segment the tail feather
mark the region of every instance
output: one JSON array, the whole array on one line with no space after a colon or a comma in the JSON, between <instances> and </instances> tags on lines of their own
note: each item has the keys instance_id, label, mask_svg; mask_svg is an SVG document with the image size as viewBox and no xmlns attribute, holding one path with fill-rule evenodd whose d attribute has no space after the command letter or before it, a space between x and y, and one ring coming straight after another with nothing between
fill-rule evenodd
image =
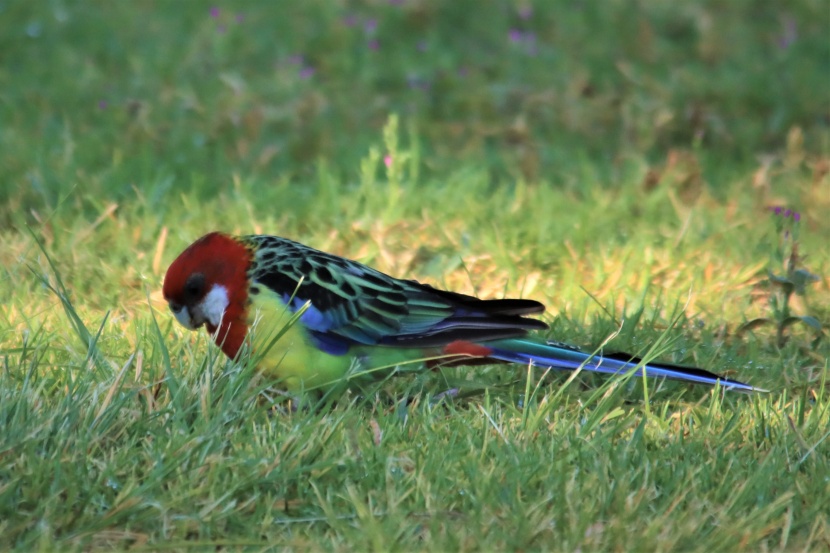
<instances>
[{"instance_id":1,"label":"tail feather","mask_svg":"<svg viewBox=\"0 0 830 553\"><path fill-rule=\"evenodd\" d=\"M710 385L714 386L719 383L721 387L745 392L766 391L735 380L729 379L699 368L687 367L664 363L650 363L643 365L641 359L626 354L594 355L564 345L536 342L524 339L510 339L487 342L492 351L488 357L502 361L524 364L532 364L539 367L549 367L554 369L575 370L580 369L588 371L609 374L625 374L633 371L634 376L662 377L676 380Z\"/></svg>"}]
</instances>

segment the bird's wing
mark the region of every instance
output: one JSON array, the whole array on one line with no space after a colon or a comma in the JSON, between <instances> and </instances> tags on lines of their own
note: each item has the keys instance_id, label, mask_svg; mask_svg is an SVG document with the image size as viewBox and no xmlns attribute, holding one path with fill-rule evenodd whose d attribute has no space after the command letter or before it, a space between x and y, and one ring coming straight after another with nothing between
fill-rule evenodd
<instances>
[{"instance_id":1,"label":"bird's wing","mask_svg":"<svg viewBox=\"0 0 830 553\"><path fill-rule=\"evenodd\" d=\"M300 320L310 331L320 346L332 352L344 352L353 344L417 347L438 346L457 340L477 341L522 336L529 330L547 329L546 323L522 316L541 312L545 309L540 303L530 300L482 300L469 296L438 290L415 281L396 279L356 262L325 253L282 238L266 236L250 236L242 239L254 243L255 258L251 276L253 294L257 293L257 286L265 286L279 296L294 311L309 303Z\"/></svg>"}]
</instances>

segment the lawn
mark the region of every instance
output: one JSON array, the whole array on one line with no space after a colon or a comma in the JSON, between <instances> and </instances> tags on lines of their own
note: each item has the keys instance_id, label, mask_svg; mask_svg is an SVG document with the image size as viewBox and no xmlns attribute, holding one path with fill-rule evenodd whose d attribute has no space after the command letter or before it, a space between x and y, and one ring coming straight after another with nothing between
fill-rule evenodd
<instances>
[{"instance_id":1,"label":"lawn","mask_svg":"<svg viewBox=\"0 0 830 553\"><path fill-rule=\"evenodd\" d=\"M0 549L26 551L162 550L587 551L815 551L830 548L830 247L830 22L825 1L804 0L780 5L755 1L626 2L377 0L358 2L247 3L42 1L0 3L0 362ZM486 298L527 297L546 303L550 337L591 349L621 350L711 370L771 391L748 395L664 381L546 373L525 367L456 368L396 378L322 408L285 409L283 398L246 358L227 361L204 332L191 333L176 325L160 292L166 267L184 247L210 230L285 236L399 276ZM438 399L453 386L462 391L453 401Z\"/></svg>"}]
</instances>

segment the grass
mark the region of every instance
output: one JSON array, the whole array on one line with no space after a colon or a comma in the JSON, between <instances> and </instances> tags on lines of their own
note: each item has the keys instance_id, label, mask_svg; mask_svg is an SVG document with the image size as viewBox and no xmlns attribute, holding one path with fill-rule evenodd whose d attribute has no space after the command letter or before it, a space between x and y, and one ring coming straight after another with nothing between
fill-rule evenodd
<instances>
[{"instance_id":1,"label":"grass","mask_svg":"<svg viewBox=\"0 0 830 553\"><path fill-rule=\"evenodd\" d=\"M640 2L491 4L405 1L349 4L312 1L289 9L270 5L171 3L3 3L0 76L0 422L0 548L7 550L501 550L810 551L830 547L830 401L827 387L830 314L828 69L827 21L822 2L805 1L776 9L753 2ZM771 390L770 394L739 395L663 382L533 373L525 367L458 369L394 379L368 396L347 395L331 409L284 412L273 406L276 395L247 362L230 363L201 335L176 327L159 293L166 265L192 240L213 229L280 234L399 275L488 298L516 294L545 302L552 337L594 349L617 332L607 347L655 355L665 360L702 366ZM460 384L465 399L435 402L437 393ZM800 222L769 211L774 205L797 211ZM804 294L793 293L786 280L798 280Z\"/></svg>"}]
</instances>

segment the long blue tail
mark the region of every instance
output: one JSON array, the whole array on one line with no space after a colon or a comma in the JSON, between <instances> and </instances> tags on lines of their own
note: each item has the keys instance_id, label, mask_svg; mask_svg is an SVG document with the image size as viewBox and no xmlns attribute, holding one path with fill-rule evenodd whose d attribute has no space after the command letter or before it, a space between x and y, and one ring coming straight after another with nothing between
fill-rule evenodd
<instances>
[{"instance_id":1,"label":"long blue tail","mask_svg":"<svg viewBox=\"0 0 830 553\"><path fill-rule=\"evenodd\" d=\"M638 358L625 354L617 354L593 355L568 346L554 343L542 343L527 339L506 339L486 342L486 346L494 350L488 357L502 361L523 364L532 364L541 368L576 370L580 368L587 371L611 374L628 374L642 361ZM661 363L649 363L636 369L632 374L636 376L662 377L682 381L704 384L713 386L718 383L724 388L747 392L767 392L765 390L697 368Z\"/></svg>"}]
</instances>

